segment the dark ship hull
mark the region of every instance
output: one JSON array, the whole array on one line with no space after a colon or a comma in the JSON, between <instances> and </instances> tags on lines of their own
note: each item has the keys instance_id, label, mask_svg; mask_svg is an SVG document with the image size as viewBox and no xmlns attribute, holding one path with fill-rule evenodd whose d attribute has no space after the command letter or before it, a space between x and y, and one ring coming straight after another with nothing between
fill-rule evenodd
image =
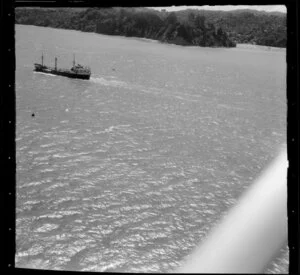
<instances>
[{"instance_id":1,"label":"dark ship hull","mask_svg":"<svg viewBox=\"0 0 300 275\"><path fill-rule=\"evenodd\" d=\"M89 80L91 75L90 73L86 73L80 72L64 69L57 69L46 66L39 64L34 64L35 68L34 67L34 71L39 72L41 72L49 74L58 75L66 77L80 79L84 79Z\"/></svg>"}]
</instances>

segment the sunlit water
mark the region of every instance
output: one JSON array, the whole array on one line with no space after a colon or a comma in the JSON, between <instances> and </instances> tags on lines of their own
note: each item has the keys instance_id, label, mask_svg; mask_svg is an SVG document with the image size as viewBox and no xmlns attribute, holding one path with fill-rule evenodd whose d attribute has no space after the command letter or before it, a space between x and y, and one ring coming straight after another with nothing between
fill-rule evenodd
<instances>
[{"instance_id":1,"label":"sunlit water","mask_svg":"<svg viewBox=\"0 0 300 275\"><path fill-rule=\"evenodd\" d=\"M286 77L285 50L269 50L265 48L243 48L225 49L176 46L138 39L108 36L66 30L16 25L16 109L17 113L16 136L17 155L16 266L29 268L94 271L163 272L172 271L206 235L275 156L280 145L286 142ZM58 67L70 67L75 52L77 62L91 66L92 76L89 81L72 79L33 72L33 63L38 62L43 51L45 64L53 66L54 56L58 56ZM266 271L273 273L288 272L288 253L286 248L284 254L272 263Z\"/></svg>"}]
</instances>

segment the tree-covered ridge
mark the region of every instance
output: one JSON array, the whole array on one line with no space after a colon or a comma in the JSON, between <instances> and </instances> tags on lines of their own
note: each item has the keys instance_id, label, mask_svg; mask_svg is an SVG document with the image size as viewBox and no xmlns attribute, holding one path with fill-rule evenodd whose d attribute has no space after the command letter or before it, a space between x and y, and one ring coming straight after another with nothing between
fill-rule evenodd
<instances>
[{"instance_id":1,"label":"tree-covered ridge","mask_svg":"<svg viewBox=\"0 0 300 275\"><path fill-rule=\"evenodd\" d=\"M207 21L212 23L217 27L221 27L235 43L242 43L253 44L277 47L286 47L287 34L286 23L286 14L277 12L267 13L269 12L250 10L220 11L198 10L185 10L177 12L178 18L183 21L192 14L200 15L205 17Z\"/></svg>"},{"instance_id":2,"label":"tree-covered ridge","mask_svg":"<svg viewBox=\"0 0 300 275\"><path fill-rule=\"evenodd\" d=\"M83 31L112 35L120 35L153 39L163 42L184 45L210 46L221 47L235 47L236 44L230 40L226 32L220 27L215 27L214 24L207 22L203 16L198 15L189 17L183 22L178 20L176 13L172 12L165 15L153 10L144 8L109 8L103 9L93 8L77 11L73 9L65 9L61 8L55 9L21 9L16 9L15 23L20 24L26 24L49 27L80 30Z\"/></svg>"},{"instance_id":3,"label":"tree-covered ridge","mask_svg":"<svg viewBox=\"0 0 300 275\"><path fill-rule=\"evenodd\" d=\"M114 35L120 35L142 37L154 39L164 42L184 45L217 46L233 47L238 43L246 43L269 46L280 47L286 47L286 15L282 13L269 13L261 11L249 10L221 11L197 10L184 10L176 12L157 11L149 8L109 8L105 9L91 8L71 8L40 9L34 8L21 8L16 10L16 23L79 30Z\"/></svg>"}]
</instances>

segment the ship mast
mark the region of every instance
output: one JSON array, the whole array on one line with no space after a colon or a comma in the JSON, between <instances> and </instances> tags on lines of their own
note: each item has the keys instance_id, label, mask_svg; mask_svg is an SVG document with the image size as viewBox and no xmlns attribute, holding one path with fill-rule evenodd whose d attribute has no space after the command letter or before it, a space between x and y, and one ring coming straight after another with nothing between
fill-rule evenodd
<instances>
[{"instance_id":1,"label":"ship mast","mask_svg":"<svg viewBox=\"0 0 300 275\"><path fill-rule=\"evenodd\" d=\"M57 70L57 58L55 56L55 70Z\"/></svg>"},{"instance_id":2,"label":"ship mast","mask_svg":"<svg viewBox=\"0 0 300 275\"><path fill-rule=\"evenodd\" d=\"M75 67L75 54L73 54L73 67Z\"/></svg>"},{"instance_id":3,"label":"ship mast","mask_svg":"<svg viewBox=\"0 0 300 275\"><path fill-rule=\"evenodd\" d=\"M42 58L41 56L42 63L42 67L43 65L43 54L42 52Z\"/></svg>"}]
</instances>

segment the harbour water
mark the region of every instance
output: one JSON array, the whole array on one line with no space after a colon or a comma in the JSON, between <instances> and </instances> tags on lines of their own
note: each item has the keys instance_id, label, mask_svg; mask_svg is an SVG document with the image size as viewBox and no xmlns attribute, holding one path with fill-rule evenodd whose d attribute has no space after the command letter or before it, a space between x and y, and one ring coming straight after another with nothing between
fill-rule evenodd
<instances>
[{"instance_id":1,"label":"harbour water","mask_svg":"<svg viewBox=\"0 0 300 275\"><path fill-rule=\"evenodd\" d=\"M208 234L210 230L236 202L239 197L277 154L280 146L286 142L286 66L284 49L271 50L261 47L252 48L240 47L230 49L216 48L185 47L138 39L31 26L16 25L16 159L17 163L16 267L61 270L147 272L168 272L179 266L184 257ZM70 68L74 52L77 62L91 67L92 75L90 80L79 80L33 72L33 63L38 62L43 51L46 65L53 65L55 56L59 59L57 67ZM288 249L283 247L282 253L266 269L265 273L288 273Z\"/></svg>"}]
</instances>

